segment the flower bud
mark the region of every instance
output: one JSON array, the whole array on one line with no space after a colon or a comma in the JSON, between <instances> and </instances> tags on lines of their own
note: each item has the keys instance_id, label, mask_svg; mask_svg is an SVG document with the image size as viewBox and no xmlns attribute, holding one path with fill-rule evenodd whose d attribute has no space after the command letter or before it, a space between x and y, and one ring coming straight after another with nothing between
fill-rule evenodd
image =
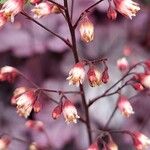
<instances>
[{"instance_id":1,"label":"flower bud","mask_svg":"<svg viewBox=\"0 0 150 150\"><path fill-rule=\"evenodd\" d=\"M117 105L122 114L126 117L128 117L132 114L134 114L133 108L132 107L130 103L126 97L124 96L120 96L118 100L118 101Z\"/></svg>"},{"instance_id":2,"label":"flower bud","mask_svg":"<svg viewBox=\"0 0 150 150\"><path fill-rule=\"evenodd\" d=\"M115 11L116 10L111 7L113 6L109 6L107 13L107 15L108 19L112 20L116 20L117 16L117 12Z\"/></svg>"},{"instance_id":3,"label":"flower bud","mask_svg":"<svg viewBox=\"0 0 150 150\"><path fill-rule=\"evenodd\" d=\"M107 83L109 79L108 68L106 68L102 74L102 81L105 85Z\"/></svg>"},{"instance_id":4,"label":"flower bud","mask_svg":"<svg viewBox=\"0 0 150 150\"><path fill-rule=\"evenodd\" d=\"M2 67L0 70L0 81L7 81L11 83L14 82L14 81L17 77L18 76L18 72L17 69L14 68L10 66L4 66L6 67Z\"/></svg>"},{"instance_id":5,"label":"flower bud","mask_svg":"<svg viewBox=\"0 0 150 150\"><path fill-rule=\"evenodd\" d=\"M72 103L71 101L66 99L63 105L63 115L65 119L65 122L67 122L67 124L72 123L77 123L77 119L80 118L77 113L77 109L76 108Z\"/></svg>"},{"instance_id":6,"label":"flower bud","mask_svg":"<svg viewBox=\"0 0 150 150\"><path fill-rule=\"evenodd\" d=\"M69 85L74 85L79 86L79 84L82 84L84 80L85 76L84 64L82 62L78 62L80 63L75 64L73 68L71 69L69 73L69 77L66 79L69 80Z\"/></svg>"},{"instance_id":7,"label":"flower bud","mask_svg":"<svg viewBox=\"0 0 150 150\"><path fill-rule=\"evenodd\" d=\"M35 4L37 4L41 2L43 0L30 0L30 3Z\"/></svg>"},{"instance_id":8,"label":"flower bud","mask_svg":"<svg viewBox=\"0 0 150 150\"><path fill-rule=\"evenodd\" d=\"M89 68L88 73L87 72L89 82L91 86L92 87L99 86L102 82L101 78L102 80L102 76L98 69L95 67L93 66Z\"/></svg>"},{"instance_id":9,"label":"flower bud","mask_svg":"<svg viewBox=\"0 0 150 150\"><path fill-rule=\"evenodd\" d=\"M39 121L30 120L26 121L25 125L27 125L25 126L31 129L33 129L37 131L43 131L44 127L44 126L43 122Z\"/></svg>"},{"instance_id":10,"label":"flower bud","mask_svg":"<svg viewBox=\"0 0 150 150\"><path fill-rule=\"evenodd\" d=\"M55 119L59 118L62 112L62 108L59 104L58 106L56 106L52 112L52 118Z\"/></svg>"},{"instance_id":11,"label":"flower bud","mask_svg":"<svg viewBox=\"0 0 150 150\"><path fill-rule=\"evenodd\" d=\"M81 22L79 30L80 32L81 38L83 41L88 43L89 42L93 41L94 37L94 26L92 22L91 22L87 16L83 18Z\"/></svg>"},{"instance_id":12,"label":"flower bud","mask_svg":"<svg viewBox=\"0 0 150 150\"><path fill-rule=\"evenodd\" d=\"M121 70L119 71L126 71L124 70L128 69L129 65L127 60L124 56L123 58L118 59L117 63L117 67Z\"/></svg>"},{"instance_id":13,"label":"flower bud","mask_svg":"<svg viewBox=\"0 0 150 150\"><path fill-rule=\"evenodd\" d=\"M33 105L33 108L34 112L38 113L39 112L41 111L41 107L42 107L40 102L37 100L36 100Z\"/></svg>"},{"instance_id":14,"label":"flower bud","mask_svg":"<svg viewBox=\"0 0 150 150\"><path fill-rule=\"evenodd\" d=\"M138 83L133 83L132 86L136 91L141 91L145 88L141 85L143 84L141 84L137 82Z\"/></svg>"},{"instance_id":15,"label":"flower bud","mask_svg":"<svg viewBox=\"0 0 150 150\"><path fill-rule=\"evenodd\" d=\"M150 145L150 139L146 136L143 134L139 132L134 132L132 137L134 144L134 145L137 150L141 150L146 149L146 147Z\"/></svg>"}]
</instances>

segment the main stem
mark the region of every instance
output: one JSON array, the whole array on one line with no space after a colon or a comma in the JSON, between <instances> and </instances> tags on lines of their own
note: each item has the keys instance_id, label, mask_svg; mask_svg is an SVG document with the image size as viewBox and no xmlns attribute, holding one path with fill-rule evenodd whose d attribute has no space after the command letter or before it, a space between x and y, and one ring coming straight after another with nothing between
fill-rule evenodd
<instances>
[{"instance_id":1,"label":"main stem","mask_svg":"<svg viewBox=\"0 0 150 150\"><path fill-rule=\"evenodd\" d=\"M74 57L75 63L78 63L79 61L79 57L78 55L76 42L75 29L71 22L70 15L69 17L69 12L67 0L64 0L64 5L66 9L65 12L67 20L67 21L69 28L71 36L72 46L72 50ZM89 141L89 144L93 143L92 142L91 128L89 116L89 112L88 107L86 103L85 93L84 90L83 85L80 84L80 92L82 93L81 95L83 107L84 107L85 115L86 123L85 121L86 125L88 134Z\"/></svg>"}]
</instances>

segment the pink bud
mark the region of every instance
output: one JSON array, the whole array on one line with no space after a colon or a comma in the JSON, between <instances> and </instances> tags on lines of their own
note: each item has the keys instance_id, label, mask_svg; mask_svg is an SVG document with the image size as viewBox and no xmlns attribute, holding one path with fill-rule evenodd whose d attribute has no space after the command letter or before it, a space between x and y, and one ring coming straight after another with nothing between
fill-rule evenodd
<instances>
[{"instance_id":1,"label":"pink bud","mask_svg":"<svg viewBox=\"0 0 150 150\"><path fill-rule=\"evenodd\" d=\"M140 91L144 89L145 88L141 85L143 84L137 83L133 83L132 86L136 91Z\"/></svg>"},{"instance_id":2,"label":"pink bud","mask_svg":"<svg viewBox=\"0 0 150 150\"><path fill-rule=\"evenodd\" d=\"M30 3L35 4L39 3L43 0L30 0Z\"/></svg>"},{"instance_id":3,"label":"pink bud","mask_svg":"<svg viewBox=\"0 0 150 150\"><path fill-rule=\"evenodd\" d=\"M106 68L102 74L102 81L105 85L107 83L109 79L108 68Z\"/></svg>"},{"instance_id":4,"label":"pink bud","mask_svg":"<svg viewBox=\"0 0 150 150\"><path fill-rule=\"evenodd\" d=\"M56 106L52 112L52 118L54 119L58 119L60 116L62 112L62 108L59 104L58 106Z\"/></svg>"},{"instance_id":5,"label":"pink bud","mask_svg":"<svg viewBox=\"0 0 150 150\"><path fill-rule=\"evenodd\" d=\"M37 100L36 100L33 105L33 108L34 112L38 113L39 111L40 113L41 107L42 107L40 102Z\"/></svg>"},{"instance_id":6,"label":"pink bud","mask_svg":"<svg viewBox=\"0 0 150 150\"><path fill-rule=\"evenodd\" d=\"M118 100L118 101L117 105L122 114L126 117L128 117L132 114L134 114L133 108L132 107L130 103L126 97L124 96L120 96Z\"/></svg>"},{"instance_id":7,"label":"pink bud","mask_svg":"<svg viewBox=\"0 0 150 150\"><path fill-rule=\"evenodd\" d=\"M126 71L124 70L128 69L129 65L127 59L124 57L117 60L117 66L120 70L121 71Z\"/></svg>"},{"instance_id":8,"label":"pink bud","mask_svg":"<svg viewBox=\"0 0 150 150\"><path fill-rule=\"evenodd\" d=\"M86 150L99 150L97 143L92 143L94 144L91 144L89 148Z\"/></svg>"},{"instance_id":9,"label":"pink bud","mask_svg":"<svg viewBox=\"0 0 150 150\"><path fill-rule=\"evenodd\" d=\"M44 127L44 126L43 122L39 121L30 120L26 121L25 125L27 125L25 126L31 129L33 129L37 131L43 131Z\"/></svg>"},{"instance_id":10,"label":"pink bud","mask_svg":"<svg viewBox=\"0 0 150 150\"><path fill-rule=\"evenodd\" d=\"M107 15L108 19L112 20L116 20L117 16L117 12L115 11L116 10L111 7L113 6L109 6L107 13Z\"/></svg>"}]
</instances>

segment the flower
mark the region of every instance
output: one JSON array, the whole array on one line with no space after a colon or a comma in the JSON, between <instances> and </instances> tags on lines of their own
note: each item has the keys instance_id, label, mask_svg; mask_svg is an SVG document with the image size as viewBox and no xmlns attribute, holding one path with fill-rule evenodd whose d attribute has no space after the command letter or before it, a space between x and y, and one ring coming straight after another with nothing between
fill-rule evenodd
<instances>
[{"instance_id":1,"label":"flower","mask_svg":"<svg viewBox=\"0 0 150 150\"><path fill-rule=\"evenodd\" d=\"M77 113L77 110L70 100L65 100L64 104L63 105L63 115L65 119L65 122L69 123L67 124L72 123L77 123L77 119L80 118Z\"/></svg>"},{"instance_id":2,"label":"flower","mask_svg":"<svg viewBox=\"0 0 150 150\"><path fill-rule=\"evenodd\" d=\"M66 79L69 80L69 85L74 85L79 86L79 84L82 84L84 80L85 76L84 64L80 62L76 64L75 64L73 68L71 69L69 73L69 77Z\"/></svg>"},{"instance_id":3,"label":"flower","mask_svg":"<svg viewBox=\"0 0 150 150\"><path fill-rule=\"evenodd\" d=\"M8 150L8 147L11 141L11 140L8 136L4 136L0 138L0 150Z\"/></svg>"},{"instance_id":4,"label":"flower","mask_svg":"<svg viewBox=\"0 0 150 150\"><path fill-rule=\"evenodd\" d=\"M127 59L124 57L123 57L117 60L117 66L121 71L125 71L129 66Z\"/></svg>"},{"instance_id":5,"label":"flower","mask_svg":"<svg viewBox=\"0 0 150 150\"><path fill-rule=\"evenodd\" d=\"M134 132L132 137L134 144L134 145L137 150L141 150L145 149L149 144L150 146L150 139L146 136L143 134L139 132Z\"/></svg>"},{"instance_id":6,"label":"flower","mask_svg":"<svg viewBox=\"0 0 150 150\"><path fill-rule=\"evenodd\" d=\"M10 17L11 22L15 22L14 21L15 14L16 15L21 11L22 11L24 4L24 0L7 0L3 5L1 11L0 12L3 12L6 17L7 15L7 18Z\"/></svg>"},{"instance_id":7,"label":"flower","mask_svg":"<svg viewBox=\"0 0 150 150\"><path fill-rule=\"evenodd\" d=\"M94 26L92 22L91 22L87 16L83 18L80 25L79 29L81 37L81 38L84 42L88 42L87 43L92 41L94 38Z\"/></svg>"},{"instance_id":8,"label":"flower","mask_svg":"<svg viewBox=\"0 0 150 150\"><path fill-rule=\"evenodd\" d=\"M57 105L52 112L52 118L55 119L59 118L62 112L62 107L59 105Z\"/></svg>"},{"instance_id":9,"label":"flower","mask_svg":"<svg viewBox=\"0 0 150 150\"><path fill-rule=\"evenodd\" d=\"M14 81L18 75L18 73L17 69L13 68L15 67L7 66L5 66L1 68L0 71L0 81L7 81L11 83L11 82L15 82Z\"/></svg>"},{"instance_id":10,"label":"flower","mask_svg":"<svg viewBox=\"0 0 150 150\"><path fill-rule=\"evenodd\" d=\"M46 16L52 13L57 13L58 11L59 10L55 8L59 8L57 6L49 2L42 2L38 4L36 4L36 6L31 10L34 14L34 18L40 18L44 16Z\"/></svg>"},{"instance_id":11,"label":"flower","mask_svg":"<svg viewBox=\"0 0 150 150\"><path fill-rule=\"evenodd\" d=\"M130 18L131 20L133 16L136 16L136 14L140 9L139 4L135 2L134 2L131 0L113 0L117 11L121 13L121 14Z\"/></svg>"},{"instance_id":12,"label":"flower","mask_svg":"<svg viewBox=\"0 0 150 150\"><path fill-rule=\"evenodd\" d=\"M5 13L0 12L0 27L2 27L7 21L7 17L3 14Z\"/></svg>"},{"instance_id":13,"label":"flower","mask_svg":"<svg viewBox=\"0 0 150 150\"><path fill-rule=\"evenodd\" d=\"M132 114L134 114L133 108L132 107L130 103L125 96L120 96L118 100L118 101L117 105L122 114L126 117L128 117Z\"/></svg>"},{"instance_id":14,"label":"flower","mask_svg":"<svg viewBox=\"0 0 150 150\"><path fill-rule=\"evenodd\" d=\"M94 144L91 144L89 148L86 150L99 150L97 143L92 143Z\"/></svg>"},{"instance_id":15,"label":"flower","mask_svg":"<svg viewBox=\"0 0 150 150\"><path fill-rule=\"evenodd\" d=\"M110 150L118 150L118 147L116 143L112 140L107 143L107 148Z\"/></svg>"},{"instance_id":16,"label":"flower","mask_svg":"<svg viewBox=\"0 0 150 150\"><path fill-rule=\"evenodd\" d=\"M90 67L87 74L88 74L88 78L89 82L92 87L99 86L102 82L102 76L98 69L96 67L92 66L93 67Z\"/></svg>"},{"instance_id":17,"label":"flower","mask_svg":"<svg viewBox=\"0 0 150 150\"><path fill-rule=\"evenodd\" d=\"M40 0L30 0L30 3L35 4L40 3L42 1Z\"/></svg>"},{"instance_id":18,"label":"flower","mask_svg":"<svg viewBox=\"0 0 150 150\"><path fill-rule=\"evenodd\" d=\"M113 20L115 20L117 17L117 13L114 8L111 7L113 6L109 6L107 13L107 15L108 19Z\"/></svg>"},{"instance_id":19,"label":"flower","mask_svg":"<svg viewBox=\"0 0 150 150\"><path fill-rule=\"evenodd\" d=\"M40 150L40 148L38 144L34 142L29 145L29 150Z\"/></svg>"},{"instance_id":20,"label":"flower","mask_svg":"<svg viewBox=\"0 0 150 150\"><path fill-rule=\"evenodd\" d=\"M140 79L143 86L147 88L150 88L150 75L148 74L146 75L141 75L140 78L142 79Z\"/></svg>"},{"instance_id":21,"label":"flower","mask_svg":"<svg viewBox=\"0 0 150 150\"><path fill-rule=\"evenodd\" d=\"M17 108L17 112L20 116L24 116L26 118L29 116L34 106L35 100L36 102L37 97L36 92L35 94L34 90L30 90L26 92L21 95L16 99L16 103L17 107L15 108Z\"/></svg>"},{"instance_id":22,"label":"flower","mask_svg":"<svg viewBox=\"0 0 150 150\"><path fill-rule=\"evenodd\" d=\"M25 124L26 126L27 127L31 129L33 129L37 131L43 131L44 127L44 126L43 122L39 121L32 120L28 120L28 122L27 120Z\"/></svg>"}]
</instances>

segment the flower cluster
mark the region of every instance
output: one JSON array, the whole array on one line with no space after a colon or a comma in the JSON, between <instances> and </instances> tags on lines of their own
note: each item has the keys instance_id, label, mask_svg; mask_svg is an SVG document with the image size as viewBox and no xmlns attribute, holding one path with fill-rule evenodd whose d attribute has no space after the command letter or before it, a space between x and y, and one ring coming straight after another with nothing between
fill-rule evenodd
<instances>
[{"instance_id":1,"label":"flower cluster","mask_svg":"<svg viewBox=\"0 0 150 150\"><path fill-rule=\"evenodd\" d=\"M80 118L77 113L77 109L76 108L70 100L66 99L65 100L63 104L62 103L56 106L53 111L52 114L53 119L55 119L59 118L62 113L65 119L65 122L69 123L67 124L72 123L77 123L77 119L78 119Z\"/></svg>"},{"instance_id":2,"label":"flower cluster","mask_svg":"<svg viewBox=\"0 0 150 150\"><path fill-rule=\"evenodd\" d=\"M93 65L89 65L89 69L87 73L88 78L90 86L93 87L98 86L102 83L107 83L109 79L108 70L108 68L105 64L105 68L103 72L101 73L97 67ZM74 85L78 86L83 83L86 74L85 70L84 66L85 68L85 64L84 62L80 62L76 64L75 64L73 68L71 69L69 73L69 77L66 79L69 80L69 85Z\"/></svg>"}]
</instances>

